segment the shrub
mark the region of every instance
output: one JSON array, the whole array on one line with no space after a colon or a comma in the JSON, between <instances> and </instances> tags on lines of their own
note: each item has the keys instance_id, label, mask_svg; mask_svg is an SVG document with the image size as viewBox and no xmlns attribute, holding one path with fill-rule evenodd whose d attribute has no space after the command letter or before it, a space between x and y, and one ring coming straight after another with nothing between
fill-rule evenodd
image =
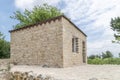
<instances>
[{"instance_id":1,"label":"shrub","mask_svg":"<svg viewBox=\"0 0 120 80\"><path fill-rule=\"evenodd\" d=\"M88 59L88 64L118 64L119 66L120 62L120 58L106 58L102 59L100 58L97 58L93 59Z\"/></svg>"}]
</instances>

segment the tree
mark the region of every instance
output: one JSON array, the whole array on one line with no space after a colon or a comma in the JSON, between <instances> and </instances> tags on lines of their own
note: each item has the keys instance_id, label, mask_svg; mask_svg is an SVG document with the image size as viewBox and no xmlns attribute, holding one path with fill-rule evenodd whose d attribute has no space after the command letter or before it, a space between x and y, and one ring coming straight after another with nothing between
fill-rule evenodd
<instances>
[{"instance_id":1,"label":"tree","mask_svg":"<svg viewBox=\"0 0 120 80\"><path fill-rule=\"evenodd\" d=\"M10 43L4 40L4 37L2 33L0 31L0 58L9 58L10 56Z\"/></svg>"},{"instance_id":2,"label":"tree","mask_svg":"<svg viewBox=\"0 0 120 80\"><path fill-rule=\"evenodd\" d=\"M98 55L91 54L93 55L91 55L87 58L90 59L101 58L101 56L97 54Z\"/></svg>"},{"instance_id":3,"label":"tree","mask_svg":"<svg viewBox=\"0 0 120 80\"><path fill-rule=\"evenodd\" d=\"M117 18L112 18L111 21L111 26L112 30L116 33L114 34L115 40L112 42L115 43L120 43L120 17L115 17Z\"/></svg>"},{"instance_id":4,"label":"tree","mask_svg":"<svg viewBox=\"0 0 120 80\"><path fill-rule=\"evenodd\" d=\"M120 53L118 53L119 59L120 57Z\"/></svg>"},{"instance_id":5,"label":"tree","mask_svg":"<svg viewBox=\"0 0 120 80\"><path fill-rule=\"evenodd\" d=\"M102 56L103 60L105 58L112 58L113 56L113 55L110 51L106 51L104 54L102 51Z\"/></svg>"},{"instance_id":6,"label":"tree","mask_svg":"<svg viewBox=\"0 0 120 80\"><path fill-rule=\"evenodd\" d=\"M35 6L31 11L26 9L25 10L22 14L20 11L17 11L13 14L15 15L10 17L13 19L15 19L19 21L19 23L14 26L14 29L16 29L29 25L34 24L45 20L58 16L63 14L59 11L61 10L59 10L55 7L45 4L41 5L43 6Z\"/></svg>"}]
</instances>

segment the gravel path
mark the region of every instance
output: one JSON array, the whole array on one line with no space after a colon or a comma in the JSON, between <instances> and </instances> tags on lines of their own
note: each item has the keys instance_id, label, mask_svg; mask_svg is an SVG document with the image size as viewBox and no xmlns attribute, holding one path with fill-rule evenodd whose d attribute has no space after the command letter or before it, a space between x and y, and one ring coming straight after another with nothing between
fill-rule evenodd
<instances>
[{"instance_id":1,"label":"gravel path","mask_svg":"<svg viewBox=\"0 0 120 80\"><path fill-rule=\"evenodd\" d=\"M36 75L39 74L45 75L49 75L59 80L120 80L120 65L84 65L75 67L63 68L44 68L37 66L25 66L21 65L23 66L16 66L12 67L11 71L13 72L16 71L26 72L33 71Z\"/></svg>"}]
</instances>

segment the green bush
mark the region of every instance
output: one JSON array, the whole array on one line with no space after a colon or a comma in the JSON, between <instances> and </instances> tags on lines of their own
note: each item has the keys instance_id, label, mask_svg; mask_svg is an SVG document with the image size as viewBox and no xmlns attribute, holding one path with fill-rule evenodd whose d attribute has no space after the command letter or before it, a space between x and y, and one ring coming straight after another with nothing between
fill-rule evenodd
<instances>
[{"instance_id":1,"label":"green bush","mask_svg":"<svg viewBox=\"0 0 120 80\"><path fill-rule=\"evenodd\" d=\"M120 62L120 58L106 58L102 59L100 58L97 58L93 59L88 59L88 64L118 64L119 66Z\"/></svg>"},{"instance_id":2,"label":"green bush","mask_svg":"<svg viewBox=\"0 0 120 80\"><path fill-rule=\"evenodd\" d=\"M0 32L0 59L9 58L10 56L10 43L4 39L4 35Z\"/></svg>"}]
</instances>

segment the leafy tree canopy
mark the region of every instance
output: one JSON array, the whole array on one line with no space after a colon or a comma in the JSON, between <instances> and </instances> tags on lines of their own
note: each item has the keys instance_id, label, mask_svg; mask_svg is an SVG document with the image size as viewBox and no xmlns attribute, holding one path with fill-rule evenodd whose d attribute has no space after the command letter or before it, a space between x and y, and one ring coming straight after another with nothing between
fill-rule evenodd
<instances>
[{"instance_id":1,"label":"leafy tree canopy","mask_svg":"<svg viewBox=\"0 0 120 80\"><path fill-rule=\"evenodd\" d=\"M107 50L106 52L102 52L101 54L93 54L88 57L88 59L92 59L99 58L105 59L106 58L113 58L114 57L112 53L113 52L111 52Z\"/></svg>"},{"instance_id":2,"label":"leafy tree canopy","mask_svg":"<svg viewBox=\"0 0 120 80\"><path fill-rule=\"evenodd\" d=\"M0 58L9 58L10 56L10 43L4 40L4 37L2 33L0 31Z\"/></svg>"},{"instance_id":3,"label":"leafy tree canopy","mask_svg":"<svg viewBox=\"0 0 120 80\"><path fill-rule=\"evenodd\" d=\"M102 53L102 58L112 58L113 56L113 54L109 51L104 52L106 53Z\"/></svg>"},{"instance_id":4,"label":"leafy tree canopy","mask_svg":"<svg viewBox=\"0 0 120 80\"><path fill-rule=\"evenodd\" d=\"M96 55L94 54L91 55L87 58L90 59L101 58L101 56L97 54Z\"/></svg>"},{"instance_id":5,"label":"leafy tree canopy","mask_svg":"<svg viewBox=\"0 0 120 80\"><path fill-rule=\"evenodd\" d=\"M116 33L114 34L115 40L112 42L115 43L120 43L120 17L115 17L117 18L112 18L111 20L111 24L112 30Z\"/></svg>"},{"instance_id":6,"label":"leafy tree canopy","mask_svg":"<svg viewBox=\"0 0 120 80\"><path fill-rule=\"evenodd\" d=\"M14 12L14 16L11 16L12 19L15 19L19 21L19 23L14 26L14 29L17 29L28 25L37 23L41 21L48 20L46 19L52 18L63 14L59 11L61 10L59 10L55 7L51 6L47 4L43 4L42 6L36 6L31 10L24 9L26 10L23 12L23 13L19 11Z\"/></svg>"}]
</instances>

